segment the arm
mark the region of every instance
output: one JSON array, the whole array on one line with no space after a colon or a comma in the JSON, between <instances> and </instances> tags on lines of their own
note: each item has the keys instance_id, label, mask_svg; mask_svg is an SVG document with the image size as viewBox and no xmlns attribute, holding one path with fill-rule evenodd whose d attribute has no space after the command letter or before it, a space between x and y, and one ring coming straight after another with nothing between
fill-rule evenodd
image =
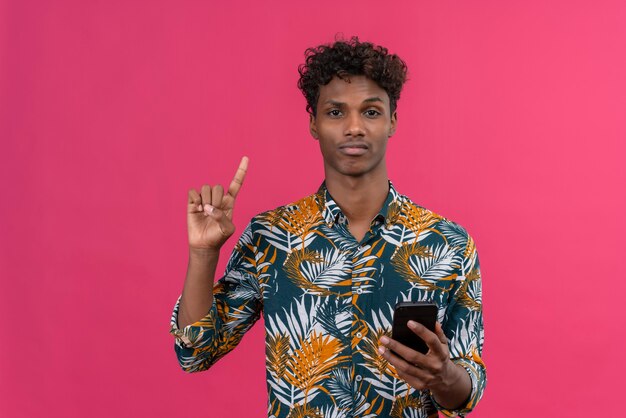
<instances>
[{"instance_id":1,"label":"arm","mask_svg":"<svg viewBox=\"0 0 626 418\"><path fill-rule=\"evenodd\" d=\"M486 381L485 368L481 358L483 341L483 326L481 284L478 257L472 239L466 235L466 244L459 259L460 265L456 282L451 291L451 298L443 327L438 323L434 334L420 324L410 321L408 326L425 341L430 351L424 355L386 337L381 338L381 354L395 367L399 375L413 387L420 390L429 389L436 405L441 412L449 416L469 413L482 397Z\"/></svg>"},{"instance_id":2,"label":"arm","mask_svg":"<svg viewBox=\"0 0 626 418\"><path fill-rule=\"evenodd\" d=\"M201 250L190 248L187 273L182 293L177 320L179 327L183 328L199 320L207 314L213 302L213 286L216 268L219 258L219 251Z\"/></svg>"},{"instance_id":3,"label":"arm","mask_svg":"<svg viewBox=\"0 0 626 418\"><path fill-rule=\"evenodd\" d=\"M197 321L206 315L212 304L215 272L219 258L220 249L226 241L234 232L235 228L232 220L232 216L235 200L246 174L248 162L247 157L243 157L226 195L220 185L212 186L203 185L200 194L194 189L189 190L187 216L189 247L189 259L187 273L178 312L178 326L183 327Z\"/></svg>"},{"instance_id":4,"label":"arm","mask_svg":"<svg viewBox=\"0 0 626 418\"><path fill-rule=\"evenodd\" d=\"M251 225L244 231L231 257L224 277L215 285L214 280L220 249L233 232L232 213L235 199L243 182L247 167L247 158L244 157L225 196L221 186L203 186L199 194L194 189L189 190L188 211L189 261L183 292L174 309L171 322L171 333L177 338L176 349L181 366L187 371L197 371L206 369L237 344L243 335L258 317L260 306L260 296L254 283L255 275L253 248L251 241Z\"/></svg>"},{"instance_id":5,"label":"arm","mask_svg":"<svg viewBox=\"0 0 626 418\"><path fill-rule=\"evenodd\" d=\"M454 411L463 414L469 413L481 399L486 385L486 369L482 357L484 337L482 295L482 283L479 260L473 239L467 235L467 241L455 287L445 319L443 328L448 339L448 345L451 359L457 366L465 370L470 378L472 390L466 402ZM442 407L442 412L447 413L453 412ZM440 399L435 395L435 403ZM440 407L446 406L440 403Z\"/></svg>"},{"instance_id":6,"label":"arm","mask_svg":"<svg viewBox=\"0 0 626 418\"><path fill-rule=\"evenodd\" d=\"M258 283L255 258L256 248L253 241L252 222L242 234L229 260L225 274L212 288L213 295L211 304L201 318L185 327L178 327L181 297L175 307L171 323L171 332L176 338L175 350L181 367L189 373L208 369L218 360L233 349L259 317L262 309L262 293Z\"/></svg>"}]
</instances>

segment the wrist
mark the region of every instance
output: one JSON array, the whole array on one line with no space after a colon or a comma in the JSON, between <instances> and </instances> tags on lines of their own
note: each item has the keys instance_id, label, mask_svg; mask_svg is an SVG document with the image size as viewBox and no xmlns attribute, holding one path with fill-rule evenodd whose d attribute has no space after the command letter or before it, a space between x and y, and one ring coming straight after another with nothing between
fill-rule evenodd
<instances>
[{"instance_id":1,"label":"wrist","mask_svg":"<svg viewBox=\"0 0 626 418\"><path fill-rule=\"evenodd\" d=\"M439 383L434 385L429 388L434 396L440 395L444 395L450 391L454 387L458 385L463 379L463 375L468 373L465 371L466 370L452 361L452 360L448 359L446 365L446 370L444 373L444 377Z\"/></svg>"},{"instance_id":2,"label":"wrist","mask_svg":"<svg viewBox=\"0 0 626 418\"><path fill-rule=\"evenodd\" d=\"M189 247L189 258L193 260L205 261L208 259L217 258L219 257L220 249L218 248L203 248Z\"/></svg>"}]
</instances>

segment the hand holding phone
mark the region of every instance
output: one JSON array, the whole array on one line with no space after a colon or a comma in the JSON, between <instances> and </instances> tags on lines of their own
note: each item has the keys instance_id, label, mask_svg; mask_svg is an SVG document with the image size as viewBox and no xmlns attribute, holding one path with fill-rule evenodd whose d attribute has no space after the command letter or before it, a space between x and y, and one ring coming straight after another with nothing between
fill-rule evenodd
<instances>
[{"instance_id":1,"label":"hand holding phone","mask_svg":"<svg viewBox=\"0 0 626 418\"><path fill-rule=\"evenodd\" d=\"M379 348L380 355L396 368L399 377L412 387L418 390L429 389L434 399L439 403L449 409L457 409L461 406L466 404L471 393L472 385L470 375L463 367L454 363L450 358L447 339L441 326L437 324L438 305L430 303L404 302L396 305L392 329L392 340L383 335L380 340L381 344ZM415 326L415 332L410 329L407 324L410 320L421 323L423 327ZM417 334L421 335L429 341L428 345Z\"/></svg>"}]
</instances>

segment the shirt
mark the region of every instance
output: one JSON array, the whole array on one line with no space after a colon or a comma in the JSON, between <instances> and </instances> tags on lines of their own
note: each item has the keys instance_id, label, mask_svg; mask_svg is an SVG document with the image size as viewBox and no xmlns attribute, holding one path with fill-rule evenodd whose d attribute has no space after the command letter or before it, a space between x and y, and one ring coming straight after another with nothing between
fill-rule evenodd
<instances>
[{"instance_id":1,"label":"shirt","mask_svg":"<svg viewBox=\"0 0 626 418\"><path fill-rule=\"evenodd\" d=\"M215 285L213 306L204 318L181 329L176 325L180 299L175 305L171 321L171 333L176 337L175 350L183 370L193 372L205 370L235 347L249 328L263 315L265 326L266 366L269 417L437 417L437 410L448 416L468 414L481 398L486 382L485 366L481 358L484 337L480 268L474 241L462 227L414 203L405 196L398 194L391 183L387 199L360 243L350 234L346 218L323 184L315 195L255 216L242 234L228 262L225 274ZM438 318L448 339L451 360L466 369L472 381L471 394L462 409L451 411L438 405L428 391L415 390L399 377L395 369L377 352L381 335L390 336L395 304L405 301L430 301L438 306Z\"/></svg>"}]
</instances>

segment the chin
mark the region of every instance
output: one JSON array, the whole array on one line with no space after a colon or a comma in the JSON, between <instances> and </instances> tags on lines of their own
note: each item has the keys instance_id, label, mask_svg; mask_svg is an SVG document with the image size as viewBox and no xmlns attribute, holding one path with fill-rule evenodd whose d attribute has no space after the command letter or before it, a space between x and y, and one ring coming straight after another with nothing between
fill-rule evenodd
<instances>
[{"instance_id":1,"label":"chin","mask_svg":"<svg viewBox=\"0 0 626 418\"><path fill-rule=\"evenodd\" d=\"M347 177L356 178L362 177L375 172L381 167L377 166L373 166L368 164L364 161L341 161L336 164L331 164L327 166L327 169L338 174L339 175Z\"/></svg>"},{"instance_id":2,"label":"chin","mask_svg":"<svg viewBox=\"0 0 626 418\"><path fill-rule=\"evenodd\" d=\"M367 174L370 171L366 170L353 168L352 169L348 169L339 171L339 173L343 175L348 177L352 177L356 178L357 177L361 177Z\"/></svg>"}]
</instances>

